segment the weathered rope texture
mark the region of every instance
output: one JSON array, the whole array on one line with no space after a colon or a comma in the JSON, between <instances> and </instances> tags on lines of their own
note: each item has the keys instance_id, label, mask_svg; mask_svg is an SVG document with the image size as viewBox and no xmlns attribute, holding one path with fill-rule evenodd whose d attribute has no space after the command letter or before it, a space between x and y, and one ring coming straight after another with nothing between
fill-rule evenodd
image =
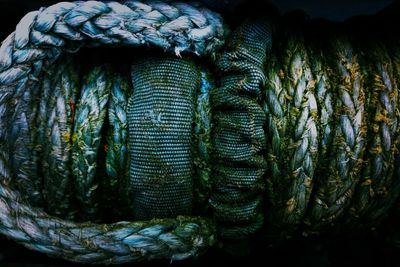
<instances>
[{"instance_id":1,"label":"weathered rope texture","mask_svg":"<svg viewBox=\"0 0 400 267\"><path fill-rule=\"evenodd\" d=\"M43 204L43 197L40 191L42 185L42 181L38 175L37 154L37 149L35 149L37 131L34 127L35 122L39 112L37 104L39 100L40 87L39 84L31 84L30 90L25 90L25 81L17 85L15 92L8 96L11 97L7 102L6 98L4 105L8 111L8 116L3 118L7 122L1 130L6 133L4 134L5 142L5 149L13 152L7 160L13 170L12 176L8 177L10 181L22 194L28 201L34 205L38 206Z\"/></svg>"},{"instance_id":2,"label":"weathered rope texture","mask_svg":"<svg viewBox=\"0 0 400 267\"><path fill-rule=\"evenodd\" d=\"M193 62L184 59L150 56L138 60L132 67L132 79L134 91L129 101L128 114L129 127L130 165L130 182L135 218L140 219L163 218L191 214L193 201L193 172L191 147L193 118L194 116L196 88L200 88L200 72Z\"/></svg>"},{"instance_id":3,"label":"weathered rope texture","mask_svg":"<svg viewBox=\"0 0 400 267\"><path fill-rule=\"evenodd\" d=\"M173 220L171 219L157 220L145 222L122 222L104 225L82 224L77 224L52 217L37 209L20 202L21 196L10 190L2 178L0 193L0 217L1 223L0 232L6 236L18 242L31 249L43 252L51 256L77 262L113 264L153 259L170 258L172 261L194 256L213 243L213 229L209 227L211 222L200 218L191 218L179 217ZM5 176L7 170L3 169L1 175Z\"/></svg>"},{"instance_id":4,"label":"weathered rope texture","mask_svg":"<svg viewBox=\"0 0 400 267\"><path fill-rule=\"evenodd\" d=\"M99 179L96 175L97 159L101 138L100 132L105 121L107 106L112 85L109 78L109 71L103 66L97 66L91 70L83 80L79 105L76 111L76 117L73 136L72 159L72 170L74 175L78 196L81 203L81 209L86 220L93 220L97 209L96 204L94 200L95 192L99 185Z\"/></svg>"},{"instance_id":5,"label":"weathered rope texture","mask_svg":"<svg viewBox=\"0 0 400 267\"><path fill-rule=\"evenodd\" d=\"M214 157L212 191L210 202L219 226L220 234L226 238L241 239L258 231L263 224L262 196L265 185L263 178L266 167L266 162L262 153L266 144L263 126L265 121L265 114L262 109L261 102L261 90L265 82L263 67L267 54L272 44L270 22L261 20L247 22L234 32L224 52L217 62L219 70L222 74L221 87L215 90L212 94L213 119L214 127L212 135Z\"/></svg>"},{"instance_id":6,"label":"weathered rope texture","mask_svg":"<svg viewBox=\"0 0 400 267\"><path fill-rule=\"evenodd\" d=\"M294 235L333 232L354 229L374 230L388 216L389 210L399 196L399 105L398 89L399 71L399 44L395 42L372 41L344 32L336 31L316 37L297 25L288 27L284 22L279 28L279 33L275 35L271 58L266 64L266 78L264 110L266 114L267 145L266 145L268 168L266 173L268 205L266 207L267 219L266 228L272 240L281 241Z\"/></svg>"},{"instance_id":7,"label":"weathered rope texture","mask_svg":"<svg viewBox=\"0 0 400 267\"><path fill-rule=\"evenodd\" d=\"M37 122L38 136L38 143L40 156L43 160L38 164L42 166L43 184L43 197L45 201L45 205L50 213L60 216L67 216L67 211L70 206L72 185L72 173L70 169L72 161L71 155L75 105L77 101L79 89L79 78L76 64L67 58L62 58L62 63L55 69L45 72L41 82L40 106L40 110Z\"/></svg>"},{"instance_id":8,"label":"weathered rope texture","mask_svg":"<svg viewBox=\"0 0 400 267\"><path fill-rule=\"evenodd\" d=\"M270 221L278 223L273 227L284 229L289 233L296 229L300 220L304 216L313 186L313 179L318 153L317 108L317 103L314 91L315 87L303 37L300 33L288 32L285 39L286 43L282 44L285 50L281 52L282 69L279 69L277 60L271 60L270 65L267 70L266 102L265 110L268 115L267 122L269 131L267 135L271 145L268 152L269 169L272 177L267 176L271 201L270 212Z\"/></svg>"},{"instance_id":9,"label":"weathered rope texture","mask_svg":"<svg viewBox=\"0 0 400 267\"><path fill-rule=\"evenodd\" d=\"M58 219L26 204L26 200L16 190L29 197L29 202L39 206L44 199L39 189L43 180L48 180L56 168L42 175L38 170L37 153L53 153L54 148L62 153L51 159L45 158L42 164L56 164L71 149L76 188L85 212L85 217L90 218L97 208L91 205L97 182L92 171L96 149L99 145L96 134L106 116L106 104L116 93L105 77L106 71L100 66L91 71L95 78L83 81L78 104L74 98L78 93L73 80L61 80L61 84L44 82L42 92L38 83L43 77L43 71L48 70L64 51L77 52L81 46L120 45L134 46L152 45L179 55L187 51L199 55L214 55L223 42L225 31L220 16L201 7L183 3L163 3L159 2L147 4L131 0L125 3L88 1L71 3L63 2L41 10L28 13L17 26L16 30L3 43L0 49L0 117L1 121L0 142L2 146L0 156L0 232L30 248L55 256L79 262L102 263L119 263L156 258L180 259L194 256L213 243L213 224L206 220L195 218L182 218L130 223L124 222L106 225L78 224ZM30 128L46 113L51 114L51 120L44 126L50 128L38 133ZM44 195L48 198L55 193L55 198L69 186L62 181L57 180L46 186L48 191L59 185L59 190ZM50 139L50 143L43 147L34 147L39 136ZM49 96L45 104L41 98L43 94ZM65 115L70 115L74 120L69 122ZM50 102L58 106L56 111ZM72 124L74 133L70 136Z\"/></svg>"},{"instance_id":10,"label":"weathered rope texture","mask_svg":"<svg viewBox=\"0 0 400 267\"><path fill-rule=\"evenodd\" d=\"M107 175L104 179L105 188L107 188L107 194L114 199L113 204L118 203L119 206L124 207L130 206L130 200L128 196L129 191L128 186L129 173L128 166L129 159L128 150L128 125L127 114L128 100L132 92L131 82L127 82L129 79L120 73L113 73L113 81L110 95L108 111L109 120L109 128L107 133L106 158L106 167ZM125 210L118 210L117 213L123 214ZM112 210L116 211L113 207Z\"/></svg>"},{"instance_id":11,"label":"weathered rope texture","mask_svg":"<svg viewBox=\"0 0 400 267\"><path fill-rule=\"evenodd\" d=\"M370 95L368 102L369 108L368 120L369 124L368 135L370 139L364 162L364 167L360 182L359 182L354 195L351 213L355 218L361 221L374 222L378 222L386 214L390 206L386 203L392 201L390 195L390 191L397 187L393 184L395 163L396 150L399 145L399 115L397 111L398 105L398 90L393 71L391 60L384 45L376 43L363 48L367 51L360 64L365 67L363 69L364 76L368 79L365 84L366 89Z\"/></svg>"},{"instance_id":12,"label":"weathered rope texture","mask_svg":"<svg viewBox=\"0 0 400 267\"><path fill-rule=\"evenodd\" d=\"M360 177L363 155L366 145L365 137L366 135L366 98L363 78L360 72L360 67L357 55L354 51L350 43L346 38L338 36L335 43L335 47L334 58L336 66L335 71L338 75L335 81L335 90L338 95L335 102L335 110L334 119L337 123L336 129L332 132L333 136L332 151L330 155L331 161L324 177L324 182L319 185L313 201L310 213L313 218L313 227L320 227L319 224L329 225L332 221L336 220L349 205L357 182Z\"/></svg>"},{"instance_id":13,"label":"weathered rope texture","mask_svg":"<svg viewBox=\"0 0 400 267\"><path fill-rule=\"evenodd\" d=\"M0 233L30 248L53 256L86 263L119 263L157 258L182 259L195 256L214 243L216 231L223 240L242 239L255 235L264 227L271 241L282 240L301 233L306 235L344 227L371 229L383 220L400 195L400 114L399 110L400 46L398 42L371 44L344 31L326 34L316 42L300 25L274 25L267 19L250 19L238 27L221 53L216 51L223 43L225 32L220 16L193 4L129 1L125 3L88 1L72 3L62 3L27 14L0 47ZM81 47L102 45L155 46L181 57L186 54L211 55L216 62L217 75L211 75L197 59L179 58L152 50L150 56L137 56L133 62L130 79L106 65L96 65L83 72L61 55L78 51ZM135 218L154 220L105 224L94 224L101 212L115 207L129 209ZM193 214L193 206L201 214L213 216L213 221L195 217L162 218ZM92 220L92 223L76 223L60 218ZM105 198L109 198L112 204L104 208ZM59 218L44 212L39 206ZM116 195L102 197L103 193Z\"/></svg>"}]
</instances>

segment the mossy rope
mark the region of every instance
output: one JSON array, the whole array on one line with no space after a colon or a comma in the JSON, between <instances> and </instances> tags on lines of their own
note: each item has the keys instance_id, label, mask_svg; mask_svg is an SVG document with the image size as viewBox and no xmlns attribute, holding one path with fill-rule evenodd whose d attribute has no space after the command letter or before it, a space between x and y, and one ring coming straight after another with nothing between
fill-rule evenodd
<instances>
[{"instance_id":1,"label":"mossy rope","mask_svg":"<svg viewBox=\"0 0 400 267\"><path fill-rule=\"evenodd\" d=\"M1 129L0 142L2 146L0 160L1 179L0 184L0 232L27 247L54 256L77 262L96 263L119 263L158 258L181 259L197 255L205 248L213 244L215 237L215 228L210 219L179 217L175 219L167 219L142 222L122 222L100 225L87 223L79 224L53 217L23 201L19 193L10 187L9 180L11 176L4 130L10 126L6 123L7 107L14 98L32 90L42 70L52 65L63 52L77 52L82 46L116 45L132 46L150 45L159 47L180 57L182 53L191 53L199 56L208 55L214 56L218 48L222 45L226 31L220 16L206 9L188 3L143 3L135 1L125 3L88 1L71 3L63 2L38 11L28 13L17 26L16 31L9 35L0 48L0 80L1 92L0 107Z\"/></svg>"}]
</instances>

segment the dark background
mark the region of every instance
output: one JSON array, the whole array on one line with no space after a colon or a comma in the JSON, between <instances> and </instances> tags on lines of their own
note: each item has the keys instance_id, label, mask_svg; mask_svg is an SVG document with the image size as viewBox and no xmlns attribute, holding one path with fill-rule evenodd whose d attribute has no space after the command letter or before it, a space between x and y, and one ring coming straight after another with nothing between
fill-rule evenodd
<instances>
[{"instance_id":1,"label":"dark background","mask_svg":"<svg viewBox=\"0 0 400 267\"><path fill-rule=\"evenodd\" d=\"M249 265L286 266L290 265L303 266L340 266L344 265L361 266L400 266L400 249L395 248L392 243L388 242L392 234L391 228L396 225L397 220L394 224L390 222L375 231L356 235L343 234L339 235L327 235L310 238L298 238L276 247L265 247L255 244L246 246L251 252L246 256L232 255L221 250L214 249L199 259L180 262L161 261L138 264L128 264L123 266L201 266L215 264L231 266ZM373 23L375 18L372 14L378 13L387 16L400 17L400 2L387 0L274 0L273 3L282 13L302 8L312 18L323 18L338 21L342 21L355 16L362 16ZM63 266L76 266L65 261L49 258L42 254L30 251L0 236L0 267L13 266L34 266L38 267ZM20 18L29 11L58 2L51 0L46 1L42 0L21 1L15 0L0 0L0 36L2 40L13 31ZM396 25L388 24L384 27L396 29ZM247 11L246 16L251 16L253 11ZM245 1L247 5L252 5L252 1ZM246 249L241 249L244 255ZM231 2L238 2L241 0L234 0ZM392 34L399 34L398 30ZM233 8L230 4L227 8Z\"/></svg>"},{"instance_id":2,"label":"dark background","mask_svg":"<svg viewBox=\"0 0 400 267\"><path fill-rule=\"evenodd\" d=\"M293 9L302 9L312 17L321 17L333 20L343 20L352 16L363 14L373 14L381 10L390 5L394 1L390 0L335 0L337 1L329 0L285 0L281 1L279 0L275 0L274 3L283 11L289 11Z\"/></svg>"}]
</instances>

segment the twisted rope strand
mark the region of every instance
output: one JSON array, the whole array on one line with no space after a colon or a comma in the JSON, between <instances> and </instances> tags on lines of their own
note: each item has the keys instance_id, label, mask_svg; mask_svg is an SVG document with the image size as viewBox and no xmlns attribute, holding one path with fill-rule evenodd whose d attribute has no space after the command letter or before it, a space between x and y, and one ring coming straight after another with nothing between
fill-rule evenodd
<instances>
[{"instance_id":1,"label":"twisted rope strand","mask_svg":"<svg viewBox=\"0 0 400 267\"><path fill-rule=\"evenodd\" d=\"M37 129L33 126L38 114L39 92L40 87L36 84L31 86L30 90L27 90L25 86L20 86L15 92L12 97L8 102L7 109L11 111L9 117L5 118L7 126L8 132L4 137L8 142L8 149L14 152L9 155L10 166L12 166L11 178L11 182L23 195L27 199L35 206L43 205L43 197L41 193L42 181L38 171L38 158L36 145Z\"/></svg>"},{"instance_id":2,"label":"twisted rope strand","mask_svg":"<svg viewBox=\"0 0 400 267\"><path fill-rule=\"evenodd\" d=\"M366 75L370 80L366 89L369 89L372 95L371 100L369 104L371 115L369 116L371 123L368 130L368 136L371 136L371 143L368 145L369 149L366 153L364 171L354 196L354 205L352 205L351 214L362 221L376 223L386 212L388 207L384 205L381 200L387 197L393 177L394 165L394 151L397 145L396 138L397 125L396 108L398 100L398 92L392 77L390 59L383 44L369 45L365 54L363 66L371 66L365 69ZM364 217L369 217L366 221Z\"/></svg>"},{"instance_id":3,"label":"twisted rope strand","mask_svg":"<svg viewBox=\"0 0 400 267\"><path fill-rule=\"evenodd\" d=\"M60 49L76 52L82 45L126 45L130 46L153 45L175 53L179 55L183 52L192 52L198 55L207 54L213 54L221 46L225 31L219 15L204 8L195 8L185 3L162 3L146 4L135 1L127 1L125 5L115 2L84 1L86 2L62 2L41 10L28 13L17 26L15 33L11 34L1 46L0 55L0 85L10 84L27 77L33 70L33 64L40 64L44 60L54 62L60 54Z\"/></svg>"},{"instance_id":4,"label":"twisted rope strand","mask_svg":"<svg viewBox=\"0 0 400 267\"><path fill-rule=\"evenodd\" d=\"M122 207L130 205L126 201L128 198L128 179L129 177L127 165L129 161L128 144L128 131L127 112L128 100L132 92L132 87L123 79L125 78L118 74L113 74L113 82L110 94L108 113L109 126L107 139L106 158L106 168L108 176L105 181L108 191L112 197L117 199Z\"/></svg>"},{"instance_id":5,"label":"twisted rope strand","mask_svg":"<svg viewBox=\"0 0 400 267\"><path fill-rule=\"evenodd\" d=\"M366 123L365 106L366 98L364 90L363 78L360 73L360 68L357 55L354 52L348 40L343 37L337 37L335 44L335 60L336 70L339 75L337 83L338 95L335 120L339 123L334 131L334 137L332 153L330 156L332 160L329 165L328 172L321 182L319 187L316 192L307 220L311 222L311 228L314 230L325 227L335 222L348 206L354 191L355 186L359 178L362 164L363 153L365 149Z\"/></svg>"},{"instance_id":6,"label":"twisted rope strand","mask_svg":"<svg viewBox=\"0 0 400 267\"><path fill-rule=\"evenodd\" d=\"M319 121L317 129L318 129L320 143L318 153L318 164L317 169L322 176L325 170L326 163L330 160L328 154L330 151L330 147L332 144L333 135L332 134L335 126L334 115L334 100L336 96L331 79L332 72L326 59L325 58L327 55L317 47L312 47L309 50L312 74L315 82L315 91L318 108L318 115Z\"/></svg>"},{"instance_id":7,"label":"twisted rope strand","mask_svg":"<svg viewBox=\"0 0 400 267\"><path fill-rule=\"evenodd\" d=\"M313 199L316 192L315 188L319 188L321 184L326 182L324 178L328 172L331 159L330 154L332 149L334 138L334 130L337 126L337 122L335 119L335 102L337 98L337 93L334 89L334 83L332 79L333 75L333 71L329 63L329 53L326 53L326 44L317 43L318 45L307 43L313 78L315 82L315 91L318 108L318 114L319 122L317 125L317 130L319 134L318 163L315 167L314 176L314 183L312 193L309 199L309 201ZM307 229L311 225L309 213L312 208L312 201L308 206L304 220ZM303 234L307 234L306 230Z\"/></svg>"},{"instance_id":8,"label":"twisted rope strand","mask_svg":"<svg viewBox=\"0 0 400 267\"><path fill-rule=\"evenodd\" d=\"M60 216L66 216L70 205L71 190L72 184L70 164L71 164L71 157L74 105L77 99L78 89L78 79L76 71L71 61L66 58L56 71L50 71L43 77L40 113L38 119L39 131L42 132L38 135L41 141L42 155L43 193L47 207L50 213Z\"/></svg>"},{"instance_id":9,"label":"twisted rope strand","mask_svg":"<svg viewBox=\"0 0 400 267\"><path fill-rule=\"evenodd\" d=\"M83 78L80 100L78 104L75 116L75 121L73 137L72 156L72 172L74 176L78 197L82 205L83 218L88 219L94 219L96 212L98 208L95 199L95 193L99 185L100 178L96 177L97 157L101 139L100 132L105 121L108 101L111 88L111 84L108 80L110 73L108 69L104 66L96 66Z\"/></svg>"},{"instance_id":10,"label":"twisted rope strand","mask_svg":"<svg viewBox=\"0 0 400 267\"><path fill-rule=\"evenodd\" d=\"M272 174L270 183L273 196L271 206L270 222L286 232L282 235L290 235L300 224L305 213L312 188L314 171L317 164L318 140L318 134L316 125L318 112L317 103L314 93L314 85L304 43L303 37L299 35L289 37L283 61L284 70L277 70L282 76L282 82L278 81L278 77L272 74L272 83L266 89L266 99L270 111L268 123L270 135L272 136L269 154L272 163L270 167Z\"/></svg>"},{"instance_id":11,"label":"twisted rope strand","mask_svg":"<svg viewBox=\"0 0 400 267\"><path fill-rule=\"evenodd\" d=\"M113 264L151 259L171 258L173 261L195 256L213 242L213 229L209 227L210 223L206 220L199 218L191 218L179 217L175 220L168 219L143 222L121 222L107 225L77 224L52 217L21 202L21 196L10 190L9 185L4 183L4 174L7 174L7 169L2 169L0 187L0 233L21 243L28 248L41 251L51 256L65 259L76 262L103 264ZM0 163L5 159L1 158Z\"/></svg>"}]
</instances>

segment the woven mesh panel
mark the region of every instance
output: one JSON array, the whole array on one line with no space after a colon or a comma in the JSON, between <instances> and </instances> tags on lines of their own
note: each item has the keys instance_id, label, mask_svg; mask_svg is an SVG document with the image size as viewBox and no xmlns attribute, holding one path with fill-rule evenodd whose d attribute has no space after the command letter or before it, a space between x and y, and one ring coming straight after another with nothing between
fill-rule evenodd
<instances>
[{"instance_id":1,"label":"woven mesh panel","mask_svg":"<svg viewBox=\"0 0 400 267\"><path fill-rule=\"evenodd\" d=\"M263 224L262 196L265 185L264 175L266 164L263 154L265 147L265 133L263 127L265 120L265 115L259 102L262 84L264 83L263 65L266 59L266 55L271 45L271 31L268 23L263 21L244 24L233 34L228 46L228 50L220 58L218 64L220 69L224 74L221 80L221 87L212 94L213 117L214 123L213 134L214 158L216 162L213 167L213 188L210 203L214 210L215 216L219 224L220 235L226 238L237 239L243 238L258 231Z\"/></svg>"},{"instance_id":2,"label":"woven mesh panel","mask_svg":"<svg viewBox=\"0 0 400 267\"><path fill-rule=\"evenodd\" d=\"M195 105L195 90L200 87L200 72L191 61L164 56L162 57L149 57L138 60L132 67L132 79L134 91L128 105L130 168L130 187L132 194L134 217L138 219L145 219L171 217L191 213L193 197L193 187L192 174L193 170L192 155L192 128Z\"/></svg>"}]
</instances>

